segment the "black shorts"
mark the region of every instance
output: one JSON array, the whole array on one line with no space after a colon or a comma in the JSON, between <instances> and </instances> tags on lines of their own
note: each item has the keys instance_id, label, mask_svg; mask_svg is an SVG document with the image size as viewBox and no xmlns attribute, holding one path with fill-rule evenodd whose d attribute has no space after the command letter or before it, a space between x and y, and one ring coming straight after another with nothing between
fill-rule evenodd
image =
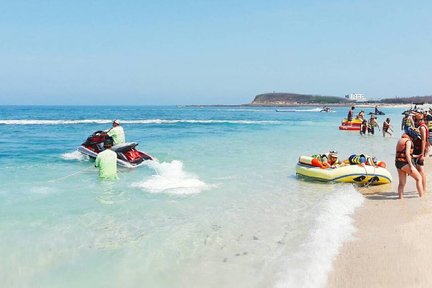
<instances>
[{"instance_id":1,"label":"black shorts","mask_svg":"<svg viewBox=\"0 0 432 288\"><path fill-rule=\"evenodd\" d=\"M419 166L424 166L424 159L422 160L419 159L421 158L414 158L413 161L416 166L418 165Z\"/></svg>"},{"instance_id":2,"label":"black shorts","mask_svg":"<svg viewBox=\"0 0 432 288\"><path fill-rule=\"evenodd\" d=\"M420 166L424 166L424 160L420 160L420 158L413 158L413 163L416 165ZM414 149L413 154L414 155L420 155L421 153L422 152L418 150L420 149Z\"/></svg>"},{"instance_id":3,"label":"black shorts","mask_svg":"<svg viewBox=\"0 0 432 288\"><path fill-rule=\"evenodd\" d=\"M404 168L404 166L409 164L406 162L396 160L395 163L396 168L398 169L402 169L403 166Z\"/></svg>"}]
</instances>

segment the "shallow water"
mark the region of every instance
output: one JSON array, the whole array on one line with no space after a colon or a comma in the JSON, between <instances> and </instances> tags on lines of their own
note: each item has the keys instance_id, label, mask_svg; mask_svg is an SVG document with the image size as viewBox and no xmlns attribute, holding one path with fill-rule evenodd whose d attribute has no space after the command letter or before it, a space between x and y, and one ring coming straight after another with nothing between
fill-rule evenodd
<instances>
[{"instance_id":1,"label":"shallow water","mask_svg":"<svg viewBox=\"0 0 432 288\"><path fill-rule=\"evenodd\" d=\"M336 113L320 113L317 108L297 107L293 113L280 113L271 108L243 107L177 107L171 106L100 107L0 106L0 258L0 281L3 287L299 287L323 287L332 262L342 242L349 238L353 230L350 216L364 199L351 185L314 183L296 179L295 164L298 156L335 150L343 157L355 153L368 153L386 161L392 174L396 175L392 162L397 137L383 138L380 132L373 136L361 136L356 132L339 131L338 127L348 108L336 108ZM127 140L139 142L139 149L147 152L159 160L133 170L121 169L118 182L100 182L92 162L74 150L93 131L107 129L114 118L120 119L126 131ZM402 109L383 109L388 115L378 117L380 125L389 116L398 136Z\"/></svg>"}]
</instances>

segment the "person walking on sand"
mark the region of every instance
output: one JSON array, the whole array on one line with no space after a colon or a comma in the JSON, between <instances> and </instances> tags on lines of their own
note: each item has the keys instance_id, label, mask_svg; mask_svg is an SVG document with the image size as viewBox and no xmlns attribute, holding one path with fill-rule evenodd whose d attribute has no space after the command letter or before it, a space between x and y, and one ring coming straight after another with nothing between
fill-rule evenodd
<instances>
[{"instance_id":1,"label":"person walking on sand","mask_svg":"<svg viewBox=\"0 0 432 288\"><path fill-rule=\"evenodd\" d=\"M105 180L118 180L117 171L117 153L111 150L111 148L113 145L113 140L110 136L104 140L104 146L105 150L99 153L96 158L95 163L95 167L99 169L99 178Z\"/></svg>"},{"instance_id":2,"label":"person walking on sand","mask_svg":"<svg viewBox=\"0 0 432 288\"><path fill-rule=\"evenodd\" d=\"M432 145L432 109L431 107L428 112L426 114L425 123L428 127L429 136L428 139L429 145ZM432 155L429 156L432 157Z\"/></svg>"},{"instance_id":3,"label":"person walking on sand","mask_svg":"<svg viewBox=\"0 0 432 288\"><path fill-rule=\"evenodd\" d=\"M424 194L422 177L419 172L416 168L413 161L413 140L411 135L404 133L398 142L396 146L396 150L395 165L397 169L399 180L398 189L398 193L399 199L403 199L403 195L404 189L406 184L407 174L414 178L416 182L416 186L419 196L419 197L423 197Z\"/></svg>"},{"instance_id":4,"label":"person walking on sand","mask_svg":"<svg viewBox=\"0 0 432 288\"><path fill-rule=\"evenodd\" d=\"M390 124L390 118L386 118L386 119L383 123L383 127L382 131L383 133L383 137L387 136L385 135L387 134L391 136L392 136L392 133L389 132L389 130L393 132L393 130Z\"/></svg>"}]
</instances>

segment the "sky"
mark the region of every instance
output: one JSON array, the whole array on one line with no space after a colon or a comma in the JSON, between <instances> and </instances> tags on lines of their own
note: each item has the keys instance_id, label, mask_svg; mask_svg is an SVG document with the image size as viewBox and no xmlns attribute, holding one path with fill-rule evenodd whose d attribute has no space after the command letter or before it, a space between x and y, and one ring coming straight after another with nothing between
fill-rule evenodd
<instances>
[{"instance_id":1,"label":"sky","mask_svg":"<svg viewBox=\"0 0 432 288\"><path fill-rule=\"evenodd\" d=\"M348 93L363 93L369 99L432 95L432 16L432 1L329 0L241 1L189 1L121 1L99 0L73 1L48 0L40 1L0 0L0 104L23 105L83 105L87 104L124 105L242 104L251 102L255 95L275 91L344 97Z\"/></svg>"}]
</instances>

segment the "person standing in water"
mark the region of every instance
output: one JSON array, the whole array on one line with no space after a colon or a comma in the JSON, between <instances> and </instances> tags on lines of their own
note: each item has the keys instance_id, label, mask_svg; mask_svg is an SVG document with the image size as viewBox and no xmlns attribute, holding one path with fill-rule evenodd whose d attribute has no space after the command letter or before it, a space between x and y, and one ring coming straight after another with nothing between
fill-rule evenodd
<instances>
[{"instance_id":1,"label":"person standing in water","mask_svg":"<svg viewBox=\"0 0 432 288\"><path fill-rule=\"evenodd\" d=\"M355 108L356 107L352 106L348 113L347 118L348 121L352 121L353 116L353 112Z\"/></svg>"},{"instance_id":2,"label":"person standing in water","mask_svg":"<svg viewBox=\"0 0 432 288\"><path fill-rule=\"evenodd\" d=\"M105 150L99 153L96 158L95 163L95 167L99 169L99 178L105 180L118 180L117 171L117 153L116 153L110 149L113 145L113 140L111 137L107 137L104 142L104 146Z\"/></svg>"},{"instance_id":3,"label":"person standing in water","mask_svg":"<svg viewBox=\"0 0 432 288\"><path fill-rule=\"evenodd\" d=\"M391 134L388 130L392 131L393 133L393 129L391 127L390 122L390 118L387 118L383 123L383 127L382 131L383 133L383 137L385 137L387 133L388 134L391 136L392 136L392 132Z\"/></svg>"},{"instance_id":4,"label":"person standing in water","mask_svg":"<svg viewBox=\"0 0 432 288\"><path fill-rule=\"evenodd\" d=\"M373 135L374 135L374 131L375 129L373 128L377 127L380 131L380 128L378 123L376 119L376 117L373 113L370 118L369 123L368 133L372 134Z\"/></svg>"}]
</instances>

